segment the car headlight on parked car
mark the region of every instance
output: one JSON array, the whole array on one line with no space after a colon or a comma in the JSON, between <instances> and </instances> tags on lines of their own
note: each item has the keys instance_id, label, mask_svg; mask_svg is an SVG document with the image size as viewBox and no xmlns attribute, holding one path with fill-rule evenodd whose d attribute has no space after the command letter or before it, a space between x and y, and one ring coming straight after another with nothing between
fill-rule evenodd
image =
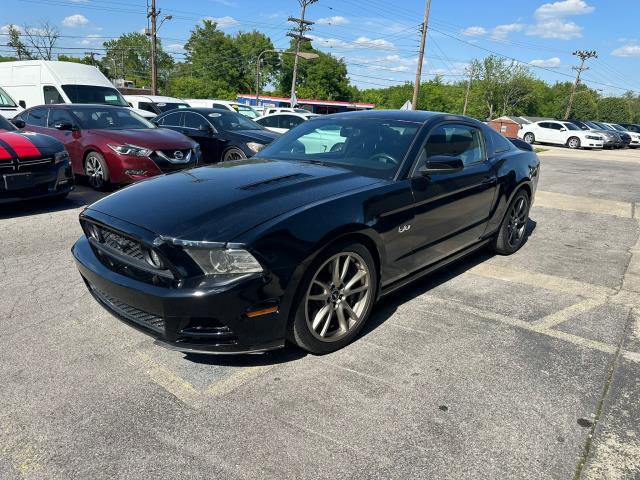
<instances>
[{"instance_id":1,"label":"car headlight on parked car","mask_svg":"<svg viewBox=\"0 0 640 480\"><path fill-rule=\"evenodd\" d=\"M256 153L262 150L266 145L261 143L253 142L249 142L246 144L249 149L255 153Z\"/></svg>"},{"instance_id":2,"label":"car headlight on parked car","mask_svg":"<svg viewBox=\"0 0 640 480\"><path fill-rule=\"evenodd\" d=\"M603 139L602 137L593 135L587 135L586 138L592 140L602 141Z\"/></svg>"},{"instance_id":3,"label":"car headlight on parked car","mask_svg":"<svg viewBox=\"0 0 640 480\"><path fill-rule=\"evenodd\" d=\"M117 144L108 144L109 147L118 154L142 157L146 157L151 156L152 150L144 147L141 147L129 144L115 145Z\"/></svg>"},{"instance_id":4,"label":"car headlight on parked car","mask_svg":"<svg viewBox=\"0 0 640 480\"><path fill-rule=\"evenodd\" d=\"M263 270L260 264L248 251L240 249L228 249L217 248L213 249L184 249L206 274L211 275L229 275L238 276L262 272Z\"/></svg>"},{"instance_id":5,"label":"car headlight on parked car","mask_svg":"<svg viewBox=\"0 0 640 480\"><path fill-rule=\"evenodd\" d=\"M67 151L63 149L63 151L55 153L54 158L54 163L56 164L69 160L69 155Z\"/></svg>"}]
</instances>

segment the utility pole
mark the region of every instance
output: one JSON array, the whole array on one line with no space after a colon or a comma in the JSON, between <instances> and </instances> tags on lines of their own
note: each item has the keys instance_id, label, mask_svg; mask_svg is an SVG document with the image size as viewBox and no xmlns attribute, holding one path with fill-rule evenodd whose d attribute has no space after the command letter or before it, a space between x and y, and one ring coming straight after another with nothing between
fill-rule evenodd
<instances>
[{"instance_id":1,"label":"utility pole","mask_svg":"<svg viewBox=\"0 0 640 480\"><path fill-rule=\"evenodd\" d=\"M422 73L422 66L424 58L425 45L428 27L428 22L431 3L431 0L427 0L424 15L424 19L421 28L421 38L417 68L412 103L412 109L417 110L417 105L420 86Z\"/></svg>"},{"instance_id":2,"label":"utility pole","mask_svg":"<svg viewBox=\"0 0 640 480\"><path fill-rule=\"evenodd\" d=\"M299 24L292 32L286 34L296 40L294 63L292 78L291 93L290 103L291 107L294 107L296 102L296 86L298 62L301 41L310 41L311 39L304 36L305 32L315 23L313 22L305 20L305 14L307 6L308 6L318 1L319 0L299 0L301 7L301 11L300 18L289 17L287 21Z\"/></svg>"},{"instance_id":3,"label":"utility pole","mask_svg":"<svg viewBox=\"0 0 640 480\"><path fill-rule=\"evenodd\" d=\"M597 58L597 52L593 50L589 51L583 50L573 52L573 55L580 57L581 61L580 66L576 67L572 67L572 69L577 71L576 79L573 85L569 100L565 114L563 119L568 120L570 116L577 87L580 82L580 77L582 72L590 68L584 66L585 61L590 58Z\"/></svg>"},{"instance_id":4,"label":"utility pole","mask_svg":"<svg viewBox=\"0 0 640 480\"><path fill-rule=\"evenodd\" d=\"M470 92L471 85L474 75L474 69L475 67L473 63L472 63L470 67L469 74L469 78L466 91L464 103L463 108L462 115L466 115L466 114Z\"/></svg>"},{"instance_id":5,"label":"utility pole","mask_svg":"<svg viewBox=\"0 0 640 480\"><path fill-rule=\"evenodd\" d=\"M92 52L85 52L85 56L90 56L91 58L91 63L94 67L96 64L95 58L96 52L90 51Z\"/></svg>"},{"instance_id":6,"label":"utility pole","mask_svg":"<svg viewBox=\"0 0 640 480\"><path fill-rule=\"evenodd\" d=\"M156 0L151 0L151 5L147 12L147 18L150 19L151 25L150 33L151 47L151 95L157 95L157 66L156 62L157 28L157 18L160 14L160 10L156 10Z\"/></svg>"}]
</instances>

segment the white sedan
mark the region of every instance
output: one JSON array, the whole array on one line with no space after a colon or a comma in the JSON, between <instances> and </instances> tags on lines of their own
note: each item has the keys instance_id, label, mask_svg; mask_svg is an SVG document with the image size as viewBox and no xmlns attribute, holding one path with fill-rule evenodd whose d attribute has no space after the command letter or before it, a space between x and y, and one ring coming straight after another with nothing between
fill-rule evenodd
<instances>
[{"instance_id":1,"label":"white sedan","mask_svg":"<svg viewBox=\"0 0 640 480\"><path fill-rule=\"evenodd\" d=\"M523 127L518 131L518 137L530 144L537 142L550 144L565 145L572 149L585 148L603 148L604 144L604 140L602 136L590 131L584 131L574 124L569 122L559 121L544 120L521 126Z\"/></svg>"},{"instance_id":2,"label":"white sedan","mask_svg":"<svg viewBox=\"0 0 640 480\"><path fill-rule=\"evenodd\" d=\"M306 113L288 112L274 113L263 116L254 120L255 122L276 133L285 133L291 129L312 118L320 115L308 112Z\"/></svg>"}]
</instances>

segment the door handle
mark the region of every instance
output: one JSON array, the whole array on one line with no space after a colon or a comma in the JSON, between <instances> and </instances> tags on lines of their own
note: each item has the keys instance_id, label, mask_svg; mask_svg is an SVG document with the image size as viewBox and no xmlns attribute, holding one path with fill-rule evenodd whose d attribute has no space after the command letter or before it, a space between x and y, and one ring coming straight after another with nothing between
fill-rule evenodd
<instances>
[{"instance_id":1,"label":"door handle","mask_svg":"<svg viewBox=\"0 0 640 480\"><path fill-rule=\"evenodd\" d=\"M485 176L481 181L482 184L492 184L497 182L497 181L496 177L489 176Z\"/></svg>"}]
</instances>

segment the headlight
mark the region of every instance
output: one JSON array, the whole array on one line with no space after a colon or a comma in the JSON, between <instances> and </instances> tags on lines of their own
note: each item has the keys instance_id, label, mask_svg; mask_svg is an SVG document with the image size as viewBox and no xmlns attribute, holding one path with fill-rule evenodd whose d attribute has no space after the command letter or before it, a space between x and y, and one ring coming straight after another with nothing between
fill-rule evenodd
<instances>
[{"instance_id":1,"label":"headlight","mask_svg":"<svg viewBox=\"0 0 640 480\"><path fill-rule=\"evenodd\" d=\"M263 270L260 264L250 253L245 250L237 249L184 249L202 269L206 274L213 275L243 275L262 272Z\"/></svg>"},{"instance_id":2,"label":"headlight","mask_svg":"<svg viewBox=\"0 0 640 480\"><path fill-rule=\"evenodd\" d=\"M63 151L55 153L54 158L54 163L56 164L69 160L69 155L67 151L63 149Z\"/></svg>"},{"instance_id":3,"label":"headlight","mask_svg":"<svg viewBox=\"0 0 640 480\"><path fill-rule=\"evenodd\" d=\"M598 136L591 135L587 135L586 138L592 140L602 141L603 139L602 137Z\"/></svg>"},{"instance_id":4,"label":"headlight","mask_svg":"<svg viewBox=\"0 0 640 480\"><path fill-rule=\"evenodd\" d=\"M118 145L112 144L107 144L111 149L117 153L123 155L128 155L142 157L147 157L151 155L152 151L150 149L129 144Z\"/></svg>"},{"instance_id":5,"label":"headlight","mask_svg":"<svg viewBox=\"0 0 640 480\"><path fill-rule=\"evenodd\" d=\"M249 142L245 145L247 145L247 147L255 153L256 153L262 150L267 145L255 142Z\"/></svg>"}]
</instances>

